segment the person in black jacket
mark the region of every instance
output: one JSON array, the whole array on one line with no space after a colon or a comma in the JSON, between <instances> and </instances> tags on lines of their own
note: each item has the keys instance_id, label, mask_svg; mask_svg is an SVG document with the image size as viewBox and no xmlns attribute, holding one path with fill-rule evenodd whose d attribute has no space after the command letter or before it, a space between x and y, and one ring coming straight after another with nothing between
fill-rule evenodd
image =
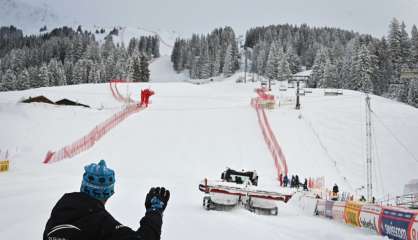
<instances>
[{"instance_id":1,"label":"person in black jacket","mask_svg":"<svg viewBox=\"0 0 418 240\"><path fill-rule=\"evenodd\" d=\"M43 240L148 240L160 240L163 213L170 197L170 192L162 187L151 188L146 197L145 202L146 213L140 222L140 227L136 232L128 227L123 225L113 218L111 214L105 210L105 202L114 194L114 171L106 167L106 161L102 160L97 164L91 164L85 167L85 171L81 187L80 192L68 193L61 198L54 207L48 220L43 235Z\"/></svg>"}]
</instances>

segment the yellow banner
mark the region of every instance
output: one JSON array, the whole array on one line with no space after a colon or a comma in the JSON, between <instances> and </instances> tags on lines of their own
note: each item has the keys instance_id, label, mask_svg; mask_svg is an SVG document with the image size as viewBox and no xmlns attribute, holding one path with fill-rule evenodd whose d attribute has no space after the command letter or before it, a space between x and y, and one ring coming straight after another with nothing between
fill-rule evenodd
<instances>
[{"instance_id":1,"label":"yellow banner","mask_svg":"<svg viewBox=\"0 0 418 240\"><path fill-rule=\"evenodd\" d=\"M362 205L361 203L356 202L352 201L348 201L346 205L344 215L346 223L349 224L359 227L360 227L360 212Z\"/></svg>"},{"instance_id":2,"label":"yellow banner","mask_svg":"<svg viewBox=\"0 0 418 240\"><path fill-rule=\"evenodd\" d=\"M0 172L8 171L9 169L9 161L7 160L2 160L4 161L0 161Z\"/></svg>"}]
</instances>

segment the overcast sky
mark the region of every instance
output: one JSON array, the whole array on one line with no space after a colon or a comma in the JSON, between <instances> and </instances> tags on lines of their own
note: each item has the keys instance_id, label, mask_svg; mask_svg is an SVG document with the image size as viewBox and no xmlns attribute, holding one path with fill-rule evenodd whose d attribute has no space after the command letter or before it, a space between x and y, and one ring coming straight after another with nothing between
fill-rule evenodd
<instances>
[{"instance_id":1,"label":"overcast sky","mask_svg":"<svg viewBox=\"0 0 418 240\"><path fill-rule=\"evenodd\" d=\"M364 33L370 33L377 37L380 37L387 34L390 20L394 17L404 21L408 27L408 31L413 24L418 24L418 0L275 0L169 0L165 1L159 0L21 0L30 3L46 1L57 13L65 15L82 23L112 25L116 24L134 26L141 26L145 28L157 29L174 30L187 34L194 32L205 33L216 27L228 25L233 27L239 33L244 33L248 28L256 26L287 23L296 24L306 23L316 26L332 26Z\"/></svg>"}]
</instances>

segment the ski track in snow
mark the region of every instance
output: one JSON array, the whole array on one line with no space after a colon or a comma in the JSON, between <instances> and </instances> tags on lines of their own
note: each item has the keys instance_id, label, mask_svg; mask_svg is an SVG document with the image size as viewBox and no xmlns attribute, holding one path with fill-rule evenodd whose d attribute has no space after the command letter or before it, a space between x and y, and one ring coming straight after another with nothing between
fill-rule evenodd
<instances>
[{"instance_id":1,"label":"ski track in snow","mask_svg":"<svg viewBox=\"0 0 418 240\"><path fill-rule=\"evenodd\" d=\"M279 216L259 216L242 209L236 209L229 212L206 211L201 207L203 195L198 189L199 182L205 177L218 179L225 167L258 171L260 187L277 187L274 163L265 143L257 121L256 113L250 105L250 99L256 95L253 91L257 83L235 84L236 75L225 81L201 85L195 85L183 82L184 76L176 74L171 68L169 57L161 57L151 65L151 82L121 85L120 92L129 92L134 99L142 88L151 87L156 93L149 108L127 119L101 139L93 148L71 159L44 166L42 162L47 150L55 150L76 140L122 107L112 96L106 84L90 84L62 87L32 89L24 91L0 93L0 150L9 149L12 155L10 172L0 174L0 235L2 239L39 239L52 208L64 192L79 191L84 165L104 159L116 172L116 193L107 204L108 210L122 223L136 229L144 212L144 199L149 187L158 185L165 186L171 190L172 196L164 216L162 239L383 239L368 232L309 215L289 204L279 203ZM300 113L287 106L267 112L270 123L286 156L290 173L296 173L303 177L325 176L327 187L336 182L342 186L342 190L362 184L364 177L364 112L363 95L346 90L344 96L334 97L323 97L320 89L302 99L302 109ZM381 125L375 123L382 176L384 189L392 193L400 193L404 184L416 175L418 164L392 139ZM413 147L418 134L418 120L418 111L408 106L373 96L372 107L376 113L417 156L418 150ZM64 97L90 105L92 109L34 104L29 105L17 103L22 97L34 96L42 94L55 101ZM340 173L337 172L332 160L336 161ZM341 173L347 178L347 182L343 182ZM325 148L320 147L318 136Z\"/></svg>"}]
</instances>

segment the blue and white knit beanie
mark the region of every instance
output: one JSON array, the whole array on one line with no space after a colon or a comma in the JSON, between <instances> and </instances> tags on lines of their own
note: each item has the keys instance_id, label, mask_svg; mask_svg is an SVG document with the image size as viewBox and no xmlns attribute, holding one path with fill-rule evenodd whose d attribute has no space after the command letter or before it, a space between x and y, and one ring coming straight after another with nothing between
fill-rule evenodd
<instances>
[{"instance_id":1,"label":"blue and white knit beanie","mask_svg":"<svg viewBox=\"0 0 418 240\"><path fill-rule=\"evenodd\" d=\"M82 182L81 186L80 191L85 193L96 199L101 200L106 200L114 194L115 175L113 170L107 167L105 161L101 160L98 164L93 163L84 167L85 171Z\"/></svg>"}]
</instances>

